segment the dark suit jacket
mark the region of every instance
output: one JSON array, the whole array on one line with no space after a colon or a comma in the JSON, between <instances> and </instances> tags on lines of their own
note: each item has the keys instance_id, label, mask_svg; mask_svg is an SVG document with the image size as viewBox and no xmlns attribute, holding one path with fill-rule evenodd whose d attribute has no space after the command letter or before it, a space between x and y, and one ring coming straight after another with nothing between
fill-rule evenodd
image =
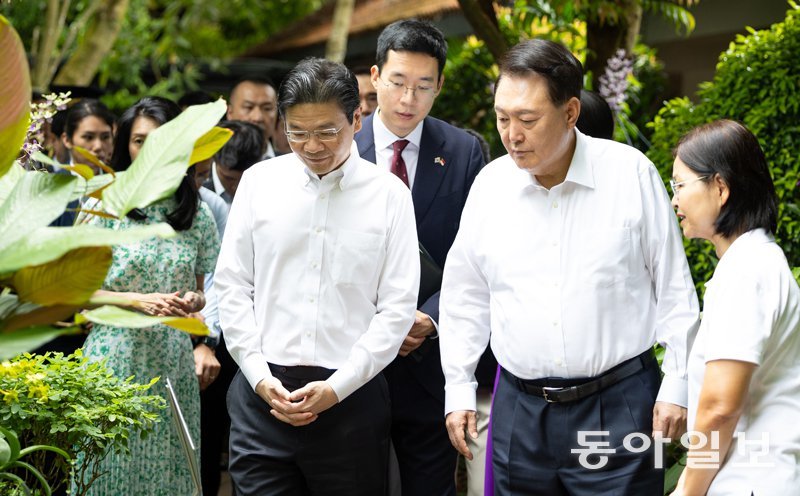
<instances>
[{"instance_id":1,"label":"dark suit jacket","mask_svg":"<svg viewBox=\"0 0 800 496\"><path fill-rule=\"evenodd\" d=\"M422 131L419 155L412 192L419 241L427 250L440 267L444 267L445 259L457 233L463 208L470 188L476 176L485 163L480 145L476 138L462 130L430 116L425 118ZM444 382L437 339L433 346L429 347L419 361L411 357L400 358L430 393L444 401ZM376 161L373 127L374 113L364 119L361 131L355 137L360 156L371 163ZM437 292L421 305L419 310L439 322L439 293Z\"/></svg>"}]
</instances>

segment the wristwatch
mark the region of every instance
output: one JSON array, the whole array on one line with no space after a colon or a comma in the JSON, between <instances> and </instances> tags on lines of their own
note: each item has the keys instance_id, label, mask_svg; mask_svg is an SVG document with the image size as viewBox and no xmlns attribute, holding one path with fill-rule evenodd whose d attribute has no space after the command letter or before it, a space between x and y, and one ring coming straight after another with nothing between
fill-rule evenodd
<instances>
[{"instance_id":1,"label":"wristwatch","mask_svg":"<svg viewBox=\"0 0 800 496\"><path fill-rule=\"evenodd\" d=\"M195 346L200 344L204 344L209 347L213 350L215 350L219 344L220 340L221 333L221 329L218 322L213 322L211 330L212 334L205 336L197 336L193 337L193 342Z\"/></svg>"}]
</instances>

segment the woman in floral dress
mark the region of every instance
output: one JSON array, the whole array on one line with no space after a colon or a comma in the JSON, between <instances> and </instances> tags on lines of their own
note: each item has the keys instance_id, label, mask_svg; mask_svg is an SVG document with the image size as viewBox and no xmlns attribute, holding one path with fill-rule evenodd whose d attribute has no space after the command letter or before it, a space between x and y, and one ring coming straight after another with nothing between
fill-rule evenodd
<instances>
[{"instance_id":1,"label":"woman in floral dress","mask_svg":"<svg viewBox=\"0 0 800 496\"><path fill-rule=\"evenodd\" d=\"M113 248L113 261L100 294L123 296L131 301L130 307L151 315L186 315L199 311L204 305L202 287L204 274L213 270L219 247L217 230L209 208L199 200L191 178L187 174L173 197L133 212L121 220L92 217L89 223L112 229L124 229L130 226L169 222L178 234L170 239L155 238ZM119 378L134 376L136 382L144 383L157 376L161 378L150 391L166 398L166 378L172 382L193 439L198 442L200 438L200 396L193 358L192 342L188 334L162 325L139 329L95 325L86 341L84 354L92 360L107 360L107 365ZM106 472L91 486L90 495L189 496L193 490L192 480L169 409L164 409L153 433L143 440L133 433L129 439L130 455L109 453L102 463L101 471ZM148 133L179 114L180 110L173 102L158 98L144 98L125 112L119 120L112 165L117 170L125 170L137 155Z\"/></svg>"}]
</instances>

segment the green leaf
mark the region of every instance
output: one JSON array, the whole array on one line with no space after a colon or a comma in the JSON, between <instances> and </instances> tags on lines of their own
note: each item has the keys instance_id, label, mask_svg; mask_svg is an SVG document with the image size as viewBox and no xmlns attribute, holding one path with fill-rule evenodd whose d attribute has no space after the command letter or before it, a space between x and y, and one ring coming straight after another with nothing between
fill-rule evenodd
<instances>
[{"instance_id":1,"label":"green leaf","mask_svg":"<svg viewBox=\"0 0 800 496\"><path fill-rule=\"evenodd\" d=\"M0 332L0 360L6 360L22 353L31 351L59 336L67 334L74 334L80 331L78 327L62 328L58 328L42 325L9 332Z\"/></svg>"},{"instance_id":2,"label":"green leaf","mask_svg":"<svg viewBox=\"0 0 800 496\"><path fill-rule=\"evenodd\" d=\"M103 192L104 208L121 218L134 208L142 208L171 195L177 188L189 165L189 160L196 141L212 128L225 113L226 105L222 99L217 102L189 107L175 119L161 126L149 134L139 154L123 176L119 178Z\"/></svg>"},{"instance_id":3,"label":"green leaf","mask_svg":"<svg viewBox=\"0 0 800 496\"><path fill-rule=\"evenodd\" d=\"M71 251L58 259L45 264L23 268L16 272L12 278L12 286L16 289L19 299L46 306L60 304L80 305L87 301L95 291L101 287L112 261L112 249L107 246L79 248Z\"/></svg>"},{"instance_id":4,"label":"green leaf","mask_svg":"<svg viewBox=\"0 0 800 496\"><path fill-rule=\"evenodd\" d=\"M7 19L0 14L0 107L2 111L0 115L0 176L4 175L12 165L17 157L25 139L30 119L30 107L31 85L27 57L22 43L18 35Z\"/></svg>"},{"instance_id":5,"label":"green leaf","mask_svg":"<svg viewBox=\"0 0 800 496\"><path fill-rule=\"evenodd\" d=\"M16 163L7 171L7 173L0 178L0 206L4 203L10 195L17 183L25 174L25 169L20 164Z\"/></svg>"},{"instance_id":6,"label":"green leaf","mask_svg":"<svg viewBox=\"0 0 800 496\"><path fill-rule=\"evenodd\" d=\"M104 306L93 310L76 315L76 322L78 323L87 320L97 324L106 325L117 327L138 328L151 327L159 324L163 324L188 333L196 335L209 335L209 330L200 320L192 318L170 317L159 317L151 316L111 306Z\"/></svg>"},{"instance_id":7,"label":"green leaf","mask_svg":"<svg viewBox=\"0 0 800 496\"><path fill-rule=\"evenodd\" d=\"M46 227L38 229L14 245L0 252L0 274L12 273L24 267L32 265L40 265L58 259L66 253L76 248L90 246L104 246L136 242L154 237L169 238L175 235L175 231L166 223L160 223L144 226L139 226L121 230L112 230L89 225L81 225L70 228Z\"/></svg>"},{"instance_id":8,"label":"green leaf","mask_svg":"<svg viewBox=\"0 0 800 496\"><path fill-rule=\"evenodd\" d=\"M0 253L3 253L22 238L26 237L38 228L46 226L63 213L77 182L77 178L69 175L29 171L18 181L11 194L0 208Z\"/></svg>"},{"instance_id":9,"label":"green leaf","mask_svg":"<svg viewBox=\"0 0 800 496\"><path fill-rule=\"evenodd\" d=\"M665 494L667 494L675 489L676 486L686 464L686 454L684 453L681 459L676 463L669 468L665 473L664 486L665 490Z\"/></svg>"},{"instance_id":10,"label":"green leaf","mask_svg":"<svg viewBox=\"0 0 800 496\"><path fill-rule=\"evenodd\" d=\"M4 446L0 445L0 467L18 458L20 451L20 444L17 436L15 432L0 426L0 440Z\"/></svg>"},{"instance_id":11,"label":"green leaf","mask_svg":"<svg viewBox=\"0 0 800 496\"><path fill-rule=\"evenodd\" d=\"M191 164L195 164L211 158L225 145L234 134L232 130L216 126L199 138L195 144L189 162Z\"/></svg>"}]
</instances>

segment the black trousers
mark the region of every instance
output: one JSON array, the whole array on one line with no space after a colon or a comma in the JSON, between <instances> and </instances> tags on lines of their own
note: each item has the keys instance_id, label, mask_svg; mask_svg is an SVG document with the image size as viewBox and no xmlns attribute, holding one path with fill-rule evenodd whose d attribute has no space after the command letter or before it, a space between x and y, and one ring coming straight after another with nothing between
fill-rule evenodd
<instances>
[{"instance_id":1,"label":"black trousers","mask_svg":"<svg viewBox=\"0 0 800 496\"><path fill-rule=\"evenodd\" d=\"M216 496L220 485L220 471L221 455L225 442L225 437L229 430L230 422L225 402L228 389L239 368L230 355L225 344L223 336L215 354L221 366L218 378L201 393L201 473L203 493L207 495Z\"/></svg>"},{"instance_id":2,"label":"black trousers","mask_svg":"<svg viewBox=\"0 0 800 496\"><path fill-rule=\"evenodd\" d=\"M317 420L306 426L295 427L280 421L269 413L271 408L253 390L240 371L231 385L228 395L228 407L231 420L229 470L238 496L297 495L348 495L379 496L385 494L389 444L390 415L388 391L385 379L379 375L339 403L318 416ZM327 379L334 371L317 367L283 367L270 365L273 374L290 392L312 381Z\"/></svg>"},{"instance_id":3,"label":"black trousers","mask_svg":"<svg viewBox=\"0 0 800 496\"><path fill-rule=\"evenodd\" d=\"M444 403L428 391L411 372L403 361L409 359L397 358L383 372L388 382L392 409L392 423L391 436L398 462L402 496L456 496L455 475L458 455L449 440L443 414L444 410Z\"/></svg>"},{"instance_id":4,"label":"black trousers","mask_svg":"<svg viewBox=\"0 0 800 496\"><path fill-rule=\"evenodd\" d=\"M493 468L496 495L589 496L661 496L663 492L663 469L656 468L655 450L664 448L651 442L646 452L634 453L644 444L640 438L627 443L637 449L627 449L624 440L630 433L643 433L649 440L652 429L652 412L661 377L653 355L646 355L644 369L599 392L576 401L563 403L548 403L545 399L522 391L507 371L502 372L495 395L492 417ZM574 385L562 379L548 381L555 387ZM608 432L604 435L587 435L581 443L580 431ZM572 449L587 450L594 451L582 460L580 452L573 453ZM610 453L599 453L600 450L614 450ZM601 456L607 457L603 467ZM589 444L603 442L602 446Z\"/></svg>"}]
</instances>

